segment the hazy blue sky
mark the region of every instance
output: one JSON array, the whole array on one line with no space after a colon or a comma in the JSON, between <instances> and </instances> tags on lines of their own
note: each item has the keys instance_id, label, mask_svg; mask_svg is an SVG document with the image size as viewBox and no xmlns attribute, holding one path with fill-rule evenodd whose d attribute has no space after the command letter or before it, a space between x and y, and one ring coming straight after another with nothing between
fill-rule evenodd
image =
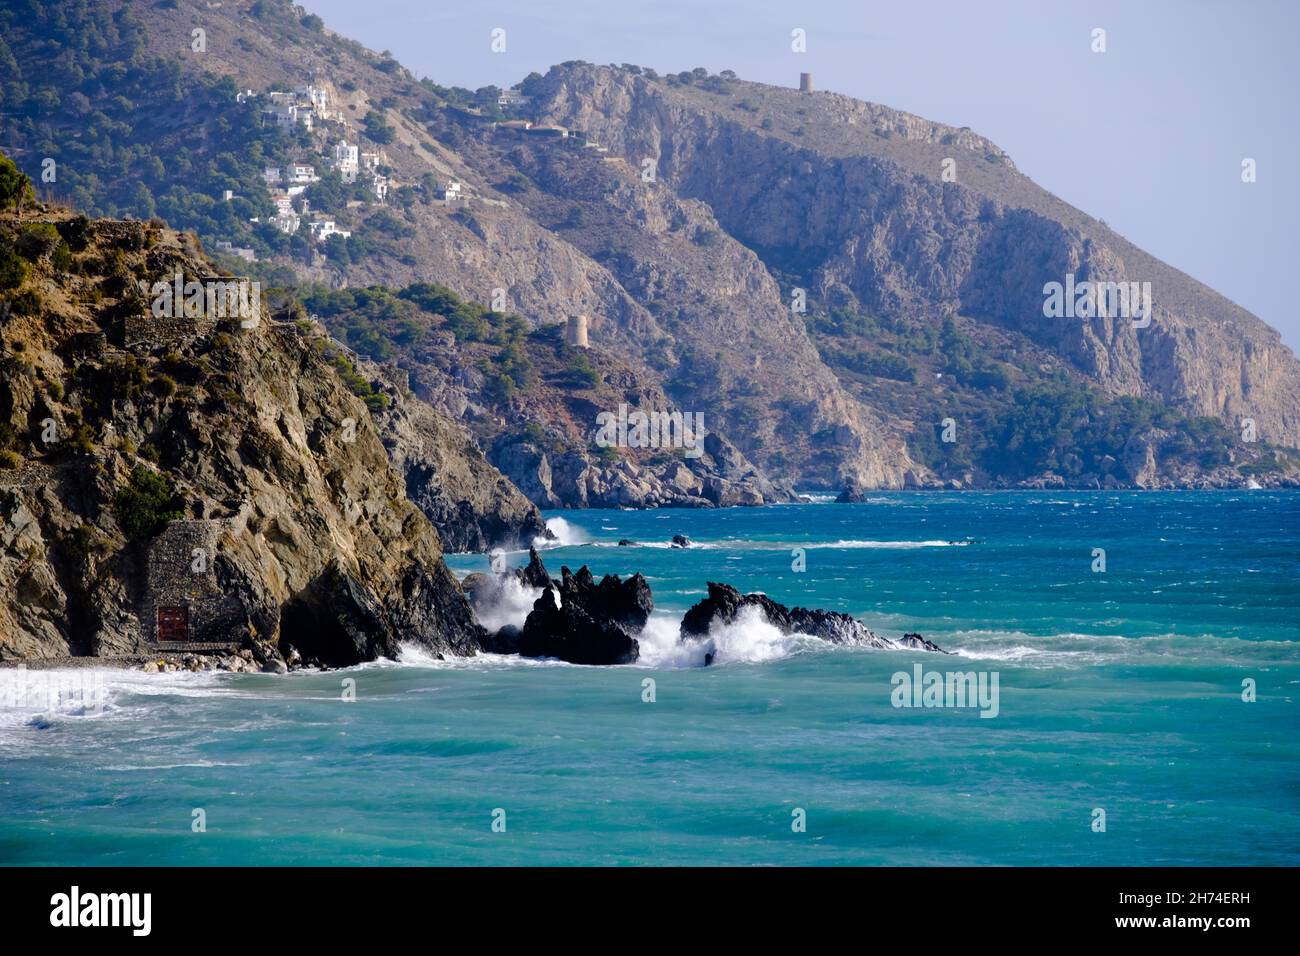
<instances>
[{"instance_id":1,"label":"hazy blue sky","mask_svg":"<svg viewBox=\"0 0 1300 956\"><path fill-rule=\"evenodd\" d=\"M1300 349L1300 320L1289 285L1298 277L1294 230L1300 218L1300 181L1291 165L1300 155L1299 4L1293 0L901 0L889 3L858 0L452 0L304 0L330 27L377 50L387 49L414 72L448 86L512 85L528 73L568 59L635 63L665 72L693 68L732 69L745 79L795 86L800 70L813 70L817 86L973 129L1000 144L1027 175L1159 257L1215 288L1281 330L1288 345ZM797 26L807 31L808 53L790 52L790 32ZM490 52L490 30L507 29L507 53ZM1257 160L1258 182L1241 183L1242 158ZM1107 30L1107 53L1091 53L1091 30Z\"/></svg>"}]
</instances>

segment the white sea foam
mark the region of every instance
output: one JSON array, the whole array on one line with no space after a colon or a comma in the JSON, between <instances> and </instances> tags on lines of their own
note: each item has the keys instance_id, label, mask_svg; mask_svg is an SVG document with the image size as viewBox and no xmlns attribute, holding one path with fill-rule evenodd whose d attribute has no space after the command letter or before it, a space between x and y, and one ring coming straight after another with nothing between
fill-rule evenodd
<instances>
[{"instance_id":1,"label":"white sea foam","mask_svg":"<svg viewBox=\"0 0 1300 956\"><path fill-rule=\"evenodd\" d=\"M974 543L971 539L955 540L937 539L894 541L851 539L806 542L792 541L763 541L740 539L720 539L713 541L692 541L689 550L700 550L789 551L796 548L807 550L818 549L856 550L861 549L908 549L958 547L965 547ZM645 541L634 543L634 547L661 549L671 549L677 546L667 541ZM597 547L613 547L618 546L613 542L590 542Z\"/></svg>"},{"instance_id":2,"label":"white sea foam","mask_svg":"<svg viewBox=\"0 0 1300 956\"><path fill-rule=\"evenodd\" d=\"M561 517L554 517L546 520L546 527L554 537L550 539L541 537L535 538L534 547L542 549L582 545L589 541L590 537L586 531Z\"/></svg>"},{"instance_id":3,"label":"white sea foam","mask_svg":"<svg viewBox=\"0 0 1300 956\"><path fill-rule=\"evenodd\" d=\"M43 669L0 668L0 746L15 733L52 730L71 721L128 718L140 711L142 707L123 703L127 698L164 696L205 697L229 692L219 686L219 675L215 672L177 672L146 674L142 671L114 668L88 667Z\"/></svg>"},{"instance_id":4,"label":"white sea foam","mask_svg":"<svg viewBox=\"0 0 1300 956\"><path fill-rule=\"evenodd\" d=\"M480 598L475 610L476 619L484 628L493 633L508 625L522 627L535 602L541 595L541 589L526 586L511 575L500 580L498 587L493 590L487 598Z\"/></svg>"},{"instance_id":5,"label":"white sea foam","mask_svg":"<svg viewBox=\"0 0 1300 956\"><path fill-rule=\"evenodd\" d=\"M796 634L786 635L766 620L759 608L750 606L742 609L732 623L714 622L707 639L679 642L680 619L665 615L652 616L638 638L640 645L639 665L655 668L703 667L707 653L712 652L714 665L745 662L762 662L782 659L803 649L829 646L823 641L806 635Z\"/></svg>"}]
</instances>

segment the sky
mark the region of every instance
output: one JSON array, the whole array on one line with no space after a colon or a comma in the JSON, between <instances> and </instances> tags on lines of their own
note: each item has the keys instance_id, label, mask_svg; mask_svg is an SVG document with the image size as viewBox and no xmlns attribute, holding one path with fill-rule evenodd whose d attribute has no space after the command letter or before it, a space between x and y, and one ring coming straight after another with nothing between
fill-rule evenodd
<instances>
[{"instance_id":1,"label":"sky","mask_svg":"<svg viewBox=\"0 0 1300 956\"><path fill-rule=\"evenodd\" d=\"M687 69L732 70L745 79L794 87L802 70L814 72L816 86L972 129L1005 148L1021 171L1058 196L1105 222L1136 244L1222 293L1279 330L1289 346L1300 352L1300 313L1290 292L1300 245L1293 236L1300 219L1300 170L1285 171L1300 155L1300 57L1296 56L1300 3L1287 0L808 0L327 0L299 0L331 28L376 50L387 50L415 73L445 86L508 86L564 60L637 64L665 72ZM807 52L791 52L791 30L806 31ZM1255 159L1256 182L1242 183L1242 161ZM492 52L492 30L505 29L506 52ZM1106 52L1092 52L1096 28L1105 29Z\"/></svg>"}]
</instances>

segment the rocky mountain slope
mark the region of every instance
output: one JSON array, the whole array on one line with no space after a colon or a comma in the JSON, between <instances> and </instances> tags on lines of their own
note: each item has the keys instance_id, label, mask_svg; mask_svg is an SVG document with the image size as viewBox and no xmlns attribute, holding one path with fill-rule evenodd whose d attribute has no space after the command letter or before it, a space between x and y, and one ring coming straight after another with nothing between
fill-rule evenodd
<instances>
[{"instance_id":1,"label":"rocky mountain slope","mask_svg":"<svg viewBox=\"0 0 1300 956\"><path fill-rule=\"evenodd\" d=\"M1201 284L1149 256L1099 222L1051 195L1020 173L1001 149L973 133L832 93L807 94L735 80L715 83L653 81L627 70L578 65L555 70L530 86L539 119L583 129L621 155L653 161L661 177L681 194L703 200L729 233L759 252L767 266L810 288L825 305L886 317L963 315L1018 334L1058 355L1107 395L1152 397L1190 414L1256 422L1260 439L1291 448L1300 445L1300 365L1274 329ZM1044 284L1064 281L1068 273L1079 280L1151 283L1155 310L1147 327L1121 316L1045 319ZM946 160L956 181L943 180Z\"/></svg>"},{"instance_id":2,"label":"rocky mountain slope","mask_svg":"<svg viewBox=\"0 0 1300 956\"><path fill-rule=\"evenodd\" d=\"M419 283L396 292L378 287L336 291L306 290L303 306L345 342L390 353L384 372L373 362L363 363L368 376L402 380L403 387L386 386L399 407L399 392L417 396L447 418L461 421L491 464L502 471L533 503L550 508L756 505L794 499L791 489L773 483L703 417L687 419L647 367L599 347L579 348L565 344L564 328L557 324L531 329L520 317L495 313L461 299L445 287ZM637 414L666 413L675 432L643 446L630 434L618 435L619 408L634 425ZM427 475L402 464L415 501L430 493ZM499 510L517 511L509 489L483 502ZM393 449L400 455L419 431L401 427ZM606 414L611 425L609 435L594 434L590 424ZM446 523L426 508L447 541ZM391 429L387 416L381 412L386 443ZM478 449L471 442L465 454L476 458ZM442 447L458 447L455 442L438 442ZM524 544L528 535L514 534Z\"/></svg>"},{"instance_id":3,"label":"rocky mountain slope","mask_svg":"<svg viewBox=\"0 0 1300 956\"><path fill-rule=\"evenodd\" d=\"M362 400L337 372L324 349L295 326L205 300L203 284L222 280L189 236L144 222L91 221L48 207L34 218L0 217L3 365L0 376L0 659L78 655L129 656L169 648L245 646L268 664L288 658L341 665L396 654L400 643L418 643L436 654L473 654L482 634L443 558L436 530L408 498ZM200 290L193 315L169 318L156 310L179 276Z\"/></svg>"},{"instance_id":4,"label":"rocky mountain slope","mask_svg":"<svg viewBox=\"0 0 1300 956\"><path fill-rule=\"evenodd\" d=\"M1272 328L1033 184L997 146L974 133L832 93L803 94L699 71L663 76L641 68L566 63L520 84L530 102L501 112L494 89L469 92L417 79L389 56L368 51L284 2L170 0L147 9L111 0L90 10L71 3L21 4L4 14L5 46L0 52L1 129L34 174L42 156L60 156L59 190L113 213L153 214L257 253L256 271L281 282L392 288L432 281L537 328L588 315L592 341L683 411L707 411L709 423L768 486L846 487L1064 485L1083 487L1291 483L1300 475L1300 368ZM1110 312L1089 318L1045 318L1044 284L1077 280L1150 283L1153 307L1149 325ZM309 160L323 176L301 196L353 235L321 241L279 233L262 168ZM270 93L300 86L322 90L331 107L310 130L266 122ZM343 138L378 157L388 197L345 183L329 169L333 149ZM493 409L508 425L491 436L467 422L488 458L502 464L486 439L533 422L526 397L515 395ZM515 473L535 504L583 503L575 489L560 495ZM590 439L600 407L571 425ZM192 49L193 30L204 30L204 51ZM627 500L596 494L589 505Z\"/></svg>"},{"instance_id":5,"label":"rocky mountain slope","mask_svg":"<svg viewBox=\"0 0 1300 956\"><path fill-rule=\"evenodd\" d=\"M363 361L358 368L390 402L371 412L394 469L404 479L407 495L436 527L445 550L452 552L485 552L496 547L511 549L525 548L549 534L539 510L518 488L485 458L476 443L457 422L416 398L393 370Z\"/></svg>"}]
</instances>

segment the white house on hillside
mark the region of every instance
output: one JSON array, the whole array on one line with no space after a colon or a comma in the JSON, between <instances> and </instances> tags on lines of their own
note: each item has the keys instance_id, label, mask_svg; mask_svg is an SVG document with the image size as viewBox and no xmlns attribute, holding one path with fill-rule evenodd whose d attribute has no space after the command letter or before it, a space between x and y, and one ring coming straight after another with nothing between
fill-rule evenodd
<instances>
[{"instance_id":1,"label":"white house on hillside","mask_svg":"<svg viewBox=\"0 0 1300 956\"><path fill-rule=\"evenodd\" d=\"M316 176L313 165L298 163L293 163L288 168L288 177L287 181L292 184L308 184L319 181L320 176Z\"/></svg>"},{"instance_id":2,"label":"white house on hillside","mask_svg":"<svg viewBox=\"0 0 1300 956\"><path fill-rule=\"evenodd\" d=\"M349 144L346 140L342 140L333 147L333 164L340 174L350 173L355 175L359 168L359 147L353 144Z\"/></svg>"},{"instance_id":3,"label":"white house on hillside","mask_svg":"<svg viewBox=\"0 0 1300 956\"><path fill-rule=\"evenodd\" d=\"M309 222L309 230L313 238L319 241L323 241L334 234L346 238L351 236L351 231L337 229L335 220L323 219Z\"/></svg>"}]
</instances>

